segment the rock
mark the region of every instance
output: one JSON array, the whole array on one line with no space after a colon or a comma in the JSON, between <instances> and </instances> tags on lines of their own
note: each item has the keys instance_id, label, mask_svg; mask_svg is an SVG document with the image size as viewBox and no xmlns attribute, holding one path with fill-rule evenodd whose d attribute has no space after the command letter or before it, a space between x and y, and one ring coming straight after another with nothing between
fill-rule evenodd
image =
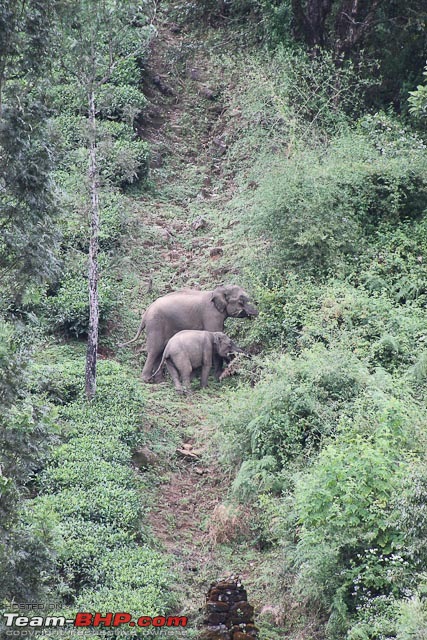
<instances>
[{"instance_id":1,"label":"rock","mask_svg":"<svg viewBox=\"0 0 427 640\"><path fill-rule=\"evenodd\" d=\"M218 601L225 602L227 602L227 604L230 600L230 595L227 591L224 595L224 593L221 593L218 597Z\"/></svg>"},{"instance_id":2,"label":"rock","mask_svg":"<svg viewBox=\"0 0 427 640\"><path fill-rule=\"evenodd\" d=\"M199 458L198 456L189 450L187 449L176 449L176 451L181 457L188 458L195 460L198 460Z\"/></svg>"},{"instance_id":3,"label":"rock","mask_svg":"<svg viewBox=\"0 0 427 640\"><path fill-rule=\"evenodd\" d=\"M212 601L216 601L218 600L218 596L221 594L220 590L214 587L211 587L210 591L209 589L209 599Z\"/></svg>"},{"instance_id":4,"label":"rock","mask_svg":"<svg viewBox=\"0 0 427 640\"><path fill-rule=\"evenodd\" d=\"M155 75L152 79L153 84L157 87L162 94L171 96L175 95L174 90L162 79L160 75Z\"/></svg>"},{"instance_id":5,"label":"rock","mask_svg":"<svg viewBox=\"0 0 427 640\"><path fill-rule=\"evenodd\" d=\"M218 89L216 91L211 88L207 86L202 86L199 91L199 94L209 100L215 100L219 93Z\"/></svg>"},{"instance_id":6,"label":"rock","mask_svg":"<svg viewBox=\"0 0 427 640\"><path fill-rule=\"evenodd\" d=\"M212 258L216 258L222 256L224 252L222 248L220 247L215 247L210 250L210 257Z\"/></svg>"},{"instance_id":7,"label":"rock","mask_svg":"<svg viewBox=\"0 0 427 640\"><path fill-rule=\"evenodd\" d=\"M208 226L206 219L201 216L198 216L191 224L191 226L193 230L197 230L205 228Z\"/></svg>"},{"instance_id":8,"label":"rock","mask_svg":"<svg viewBox=\"0 0 427 640\"><path fill-rule=\"evenodd\" d=\"M151 168L159 168L163 166L163 157L161 153L156 151L151 153L149 163Z\"/></svg>"},{"instance_id":9,"label":"rock","mask_svg":"<svg viewBox=\"0 0 427 640\"><path fill-rule=\"evenodd\" d=\"M166 229L162 229L161 231L161 235L163 239L167 242L169 242L171 239L172 241L172 235L170 231Z\"/></svg>"},{"instance_id":10,"label":"rock","mask_svg":"<svg viewBox=\"0 0 427 640\"><path fill-rule=\"evenodd\" d=\"M156 454L151 451L146 447L141 447L136 450L132 455L132 463L138 468L155 466L159 462L159 458Z\"/></svg>"},{"instance_id":11,"label":"rock","mask_svg":"<svg viewBox=\"0 0 427 640\"><path fill-rule=\"evenodd\" d=\"M216 585L219 590L233 590L233 592L236 588L236 587L235 583L224 582L220 582Z\"/></svg>"},{"instance_id":12,"label":"rock","mask_svg":"<svg viewBox=\"0 0 427 640\"><path fill-rule=\"evenodd\" d=\"M224 612L228 612L230 608L229 604L225 602L215 601L211 601L206 603L206 607L208 612L217 612L221 613Z\"/></svg>"},{"instance_id":13,"label":"rock","mask_svg":"<svg viewBox=\"0 0 427 640\"><path fill-rule=\"evenodd\" d=\"M244 601L240 601L233 604L230 608L230 619L232 623L237 624L244 622L247 623L253 621L254 609L248 602Z\"/></svg>"},{"instance_id":14,"label":"rock","mask_svg":"<svg viewBox=\"0 0 427 640\"><path fill-rule=\"evenodd\" d=\"M250 638L257 638L259 633L258 629L254 624L250 623L245 625L245 631L247 635Z\"/></svg>"},{"instance_id":15,"label":"rock","mask_svg":"<svg viewBox=\"0 0 427 640\"><path fill-rule=\"evenodd\" d=\"M206 241L202 238L193 238L192 241L192 248L198 248L203 246L205 242Z\"/></svg>"},{"instance_id":16,"label":"rock","mask_svg":"<svg viewBox=\"0 0 427 640\"><path fill-rule=\"evenodd\" d=\"M247 594L240 581L239 576L233 576L217 583L212 583L207 595L206 612L204 624L208 625L208 629L199 637L208 640L244 640L257 639L259 631L253 623L254 608L247 602ZM221 619L219 627L213 624Z\"/></svg>"},{"instance_id":17,"label":"rock","mask_svg":"<svg viewBox=\"0 0 427 640\"><path fill-rule=\"evenodd\" d=\"M226 266L225 266L215 269L211 269L211 272L213 276L218 277L227 273L230 272L230 267Z\"/></svg>"},{"instance_id":18,"label":"rock","mask_svg":"<svg viewBox=\"0 0 427 640\"><path fill-rule=\"evenodd\" d=\"M216 626L212 626L208 629L202 632L199 636L199 640L230 640L230 636L227 627L224 625L220 625Z\"/></svg>"},{"instance_id":19,"label":"rock","mask_svg":"<svg viewBox=\"0 0 427 640\"><path fill-rule=\"evenodd\" d=\"M225 622L227 618L227 613L219 613L214 612L210 613L208 618L203 623L208 624L212 626L218 625Z\"/></svg>"},{"instance_id":20,"label":"rock","mask_svg":"<svg viewBox=\"0 0 427 640\"><path fill-rule=\"evenodd\" d=\"M187 71L187 73L188 77L193 80L196 81L201 81L202 79L202 77L199 69L197 68L192 68Z\"/></svg>"},{"instance_id":21,"label":"rock","mask_svg":"<svg viewBox=\"0 0 427 640\"><path fill-rule=\"evenodd\" d=\"M216 156L221 156L225 154L227 150L227 145L225 141L222 136L218 136L212 139L212 154Z\"/></svg>"}]
</instances>

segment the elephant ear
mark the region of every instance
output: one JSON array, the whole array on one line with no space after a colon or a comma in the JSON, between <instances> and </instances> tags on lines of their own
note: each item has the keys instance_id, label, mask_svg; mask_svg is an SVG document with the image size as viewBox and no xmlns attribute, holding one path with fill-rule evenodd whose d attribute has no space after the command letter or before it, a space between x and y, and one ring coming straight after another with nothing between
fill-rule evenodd
<instances>
[{"instance_id":1,"label":"elephant ear","mask_svg":"<svg viewBox=\"0 0 427 640\"><path fill-rule=\"evenodd\" d=\"M221 333L217 332L214 332L213 337L213 343L216 350L219 348L221 340Z\"/></svg>"},{"instance_id":2,"label":"elephant ear","mask_svg":"<svg viewBox=\"0 0 427 640\"><path fill-rule=\"evenodd\" d=\"M226 310L227 303L226 296L226 291L225 287L221 286L215 289L212 293L212 300L217 310L222 313Z\"/></svg>"}]
</instances>

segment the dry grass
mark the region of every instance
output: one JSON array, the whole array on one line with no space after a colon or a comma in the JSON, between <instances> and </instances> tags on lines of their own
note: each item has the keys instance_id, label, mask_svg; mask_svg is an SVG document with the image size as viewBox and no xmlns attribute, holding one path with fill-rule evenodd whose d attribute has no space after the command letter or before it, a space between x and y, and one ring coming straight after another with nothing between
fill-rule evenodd
<instances>
[{"instance_id":1,"label":"dry grass","mask_svg":"<svg viewBox=\"0 0 427 640\"><path fill-rule=\"evenodd\" d=\"M219 544L227 544L238 539L241 539L247 529L248 518L241 506L231 505L227 505L220 503L213 510L207 534L210 543L214 545Z\"/></svg>"}]
</instances>

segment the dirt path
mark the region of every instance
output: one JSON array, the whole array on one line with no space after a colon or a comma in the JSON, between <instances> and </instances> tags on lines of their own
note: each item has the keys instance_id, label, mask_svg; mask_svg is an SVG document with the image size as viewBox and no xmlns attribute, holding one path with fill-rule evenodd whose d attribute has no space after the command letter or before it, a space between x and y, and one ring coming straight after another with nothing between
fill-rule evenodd
<instances>
[{"instance_id":1,"label":"dirt path","mask_svg":"<svg viewBox=\"0 0 427 640\"><path fill-rule=\"evenodd\" d=\"M222 78L215 76L207 53L163 13L159 12L157 25L158 35L153 42L145 77L145 93L150 103L139 129L140 135L150 142L152 157L151 177L155 185L155 194L141 199L141 220L160 229L158 235L143 248L150 253L150 264L156 265L153 271L154 291L159 294L184 286L210 287L227 273L238 273L238 269L227 256L222 229L223 207L233 190L232 183L215 192L216 177L221 173L221 135L223 106L216 96ZM176 397L168 382L148 387L147 420L157 421L159 414L167 412L176 443L175 449L162 472L164 481L159 485L156 506L150 514L150 523L154 534L174 561L176 584L173 588L179 601L182 615L189 615L193 630L201 623L204 595L212 581L239 572L250 595L251 585L261 594L265 589L259 568L263 560L261 552L238 540L242 528L238 521L244 511L231 510L225 504L231 480L220 467L211 425L205 416L203 405L221 391L217 387L183 398ZM181 636L174 629L173 638L198 637L187 630ZM259 608L267 603L252 596L252 603Z\"/></svg>"}]
</instances>

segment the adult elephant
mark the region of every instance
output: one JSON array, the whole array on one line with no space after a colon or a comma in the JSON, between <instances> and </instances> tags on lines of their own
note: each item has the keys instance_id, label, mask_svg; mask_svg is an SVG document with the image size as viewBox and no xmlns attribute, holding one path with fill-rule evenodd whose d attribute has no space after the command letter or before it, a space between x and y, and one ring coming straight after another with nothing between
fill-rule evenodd
<instances>
[{"instance_id":1,"label":"adult elephant","mask_svg":"<svg viewBox=\"0 0 427 640\"><path fill-rule=\"evenodd\" d=\"M249 296L241 287L234 285L217 286L213 291L203 291L188 289L168 294L159 298L150 305L143 315L136 336L130 341L119 346L125 346L136 341L145 327L147 357L142 374L142 378L146 383L152 379L152 375L159 367L165 347L171 337L180 331L189 329L216 332L223 332L225 319L229 317L242 318L258 315L258 310L249 301ZM161 371L153 379L157 382L161 377Z\"/></svg>"}]
</instances>

